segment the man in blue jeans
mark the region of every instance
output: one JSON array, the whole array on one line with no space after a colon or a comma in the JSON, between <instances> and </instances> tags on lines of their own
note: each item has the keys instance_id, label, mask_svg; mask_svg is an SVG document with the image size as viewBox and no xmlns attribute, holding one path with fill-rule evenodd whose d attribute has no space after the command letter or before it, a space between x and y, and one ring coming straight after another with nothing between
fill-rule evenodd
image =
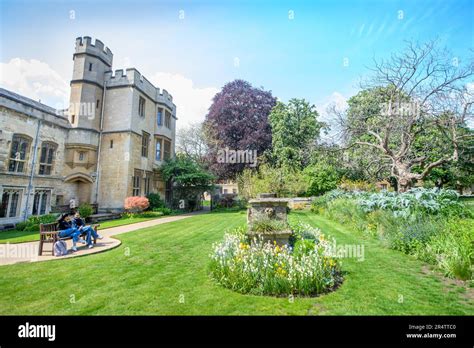
<instances>
[{"instance_id":1,"label":"man in blue jeans","mask_svg":"<svg viewBox=\"0 0 474 348\"><path fill-rule=\"evenodd\" d=\"M58 235L61 239L62 238L72 237L73 243L72 251L77 251L77 247L76 244L78 241L84 244L87 242L80 238L81 231L74 227L70 220L69 215L67 214L62 214L58 220L57 220L59 228L59 232Z\"/></svg>"},{"instance_id":2,"label":"man in blue jeans","mask_svg":"<svg viewBox=\"0 0 474 348\"><path fill-rule=\"evenodd\" d=\"M89 248L92 248L93 246L92 238L97 239L102 239L103 237L98 234L97 233L90 225L86 225L84 219L82 219L79 212L76 212L76 213L72 222L74 228L75 228L82 233L86 233L86 241L87 243Z\"/></svg>"}]
</instances>

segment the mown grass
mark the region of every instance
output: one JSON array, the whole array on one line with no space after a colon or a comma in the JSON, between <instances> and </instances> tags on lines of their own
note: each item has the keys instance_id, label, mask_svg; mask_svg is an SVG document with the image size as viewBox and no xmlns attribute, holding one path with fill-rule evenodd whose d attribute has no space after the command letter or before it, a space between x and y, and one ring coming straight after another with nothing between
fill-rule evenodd
<instances>
[{"instance_id":1,"label":"mown grass","mask_svg":"<svg viewBox=\"0 0 474 348\"><path fill-rule=\"evenodd\" d=\"M446 286L439 276L423 272L425 264L407 255L382 247L377 240L364 238L345 228L320 216L307 212L294 212L289 215L291 220L299 219L322 228L325 234L335 236L339 245L363 243L365 248L365 260L349 259L342 261L346 279L337 291L314 298L276 298L239 294L218 285L208 275L209 255L213 243L221 239L225 231L245 223L245 214L240 212L205 214L120 235L121 246L107 252L84 257L27 264L19 264L0 267L0 314L45 315L57 314L88 315L303 315L311 314L340 315L397 315L429 314L474 315L473 304L464 299L466 290L462 285Z\"/></svg>"}]
</instances>

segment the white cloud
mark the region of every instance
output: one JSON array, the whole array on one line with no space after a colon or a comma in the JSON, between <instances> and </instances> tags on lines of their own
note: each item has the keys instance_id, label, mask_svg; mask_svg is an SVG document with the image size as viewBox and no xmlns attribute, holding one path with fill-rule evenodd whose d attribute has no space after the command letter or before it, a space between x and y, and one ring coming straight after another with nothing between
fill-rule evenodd
<instances>
[{"instance_id":1,"label":"white cloud","mask_svg":"<svg viewBox=\"0 0 474 348\"><path fill-rule=\"evenodd\" d=\"M20 58L14 58L6 63L0 63L0 84L2 87L37 101L41 100L42 103L58 109L66 108L69 103L69 96L70 92L69 81L65 79L57 72L51 68L48 64L35 59L28 60ZM220 89L213 87L199 88L195 87L192 80L182 75L163 72L158 72L149 79L154 85L162 89L166 89L173 97L173 101L177 106L178 128L185 125L203 121L214 96ZM130 59L126 56L123 61L125 66L130 65Z\"/></svg>"},{"instance_id":2,"label":"white cloud","mask_svg":"<svg viewBox=\"0 0 474 348\"><path fill-rule=\"evenodd\" d=\"M177 107L177 115L178 119L177 126L179 128L189 124L203 121L212 102L212 98L220 89L213 87L199 88L195 87L192 80L179 74L173 74L162 72L158 72L151 77L150 80L155 86L161 89L166 89L173 97L173 101Z\"/></svg>"},{"instance_id":3,"label":"white cloud","mask_svg":"<svg viewBox=\"0 0 474 348\"><path fill-rule=\"evenodd\" d=\"M0 85L7 89L37 101L41 100L42 103L56 108L60 108L67 107L69 98L69 94L70 88L68 82L62 77L46 63L33 59L27 60L20 58L13 58L7 63L0 62Z\"/></svg>"}]
</instances>

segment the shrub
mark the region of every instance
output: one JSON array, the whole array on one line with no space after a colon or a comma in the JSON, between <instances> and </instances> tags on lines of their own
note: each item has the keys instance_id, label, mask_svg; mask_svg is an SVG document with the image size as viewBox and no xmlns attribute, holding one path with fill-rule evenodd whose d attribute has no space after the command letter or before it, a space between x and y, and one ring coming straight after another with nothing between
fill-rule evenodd
<instances>
[{"instance_id":1,"label":"shrub","mask_svg":"<svg viewBox=\"0 0 474 348\"><path fill-rule=\"evenodd\" d=\"M255 239L250 242L243 233L244 229L240 228L234 233L226 233L222 242L214 244L210 267L211 275L217 282L226 287L239 292L260 295L272 295L283 296L291 294L308 296L320 294L329 291L342 281L340 263L338 259L332 256L332 250L329 242L322 239L317 242L302 239L296 242L297 252L286 246L281 247L277 245Z\"/></svg>"},{"instance_id":2,"label":"shrub","mask_svg":"<svg viewBox=\"0 0 474 348\"><path fill-rule=\"evenodd\" d=\"M329 192L322 196L315 199L312 204L312 210L317 212L321 208L327 208L329 203L339 198L350 198L355 199L362 209L367 213L378 209L390 211L396 216L401 217L407 217L413 214L420 214L436 215L472 217L472 213L459 201L459 197L456 191L435 188L435 189L415 188L403 193L383 191L375 193L356 191L347 192L340 190L334 190Z\"/></svg>"},{"instance_id":3,"label":"shrub","mask_svg":"<svg viewBox=\"0 0 474 348\"><path fill-rule=\"evenodd\" d=\"M236 202L235 203L234 196L232 195L225 195L221 197L220 197L216 204L218 208L228 208L233 207Z\"/></svg>"},{"instance_id":4,"label":"shrub","mask_svg":"<svg viewBox=\"0 0 474 348\"><path fill-rule=\"evenodd\" d=\"M296 241L293 248L293 255L296 257L300 257L306 254L309 254L315 247L315 240L310 240L302 239Z\"/></svg>"},{"instance_id":5,"label":"shrub","mask_svg":"<svg viewBox=\"0 0 474 348\"><path fill-rule=\"evenodd\" d=\"M238 174L236 179L239 190L239 194L247 200L256 197L258 193L267 192L273 192L277 194L277 197L300 196L306 195L308 184L308 180L301 170L291 169L284 167L275 167L267 163L263 162L259 163L258 170L248 168L244 169L242 173Z\"/></svg>"},{"instance_id":6,"label":"shrub","mask_svg":"<svg viewBox=\"0 0 474 348\"><path fill-rule=\"evenodd\" d=\"M165 215L161 212L157 211L147 211L143 212L134 214L134 217L147 218L155 218Z\"/></svg>"},{"instance_id":7,"label":"shrub","mask_svg":"<svg viewBox=\"0 0 474 348\"><path fill-rule=\"evenodd\" d=\"M299 223L293 224L291 225L291 229L293 233L292 236L296 241L298 240L302 240L302 239L315 241L320 239L321 237L325 238L320 229L309 226L309 225L298 222Z\"/></svg>"},{"instance_id":8,"label":"shrub","mask_svg":"<svg viewBox=\"0 0 474 348\"><path fill-rule=\"evenodd\" d=\"M391 248L402 251L406 253L411 254L421 246L428 242L430 238L440 233L443 229L443 219L435 219L432 217L417 216L413 218L407 219L399 218L397 224L388 229L386 236Z\"/></svg>"},{"instance_id":9,"label":"shrub","mask_svg":"<svg viewBox=\"0 0 474 348\"><path fill-rule=\"evenodd\" d=\"M322 209L327 209L328 205L330 202L339 198L353 198L357 197L363 193L355 192L346 192L342 190L336 189L331 191L330 191L323 195L315 198L312 202L311 206L311 210L314 212L318 212Z\"/></svg>"},{"instance_id":10,"label":"shrub","mask_svg":"<svg viewBox=\"0 0 474 348\"><path fill-rule=\"evenodd\" d=\"M416 257L424 261L435 265L442 270L446 276L459 278L465 280L473 280L472 262L474 257L474 250L473 246L474 240L474 220L459 220L455 219L446 222L441 232L432 236L425 244L419 246L413 253Z\"/></svg>"},{"instance_id":11,"label":"shrub","mask_svg":"<svg viewBox=\"0 0 474 348\"><path fill-rule=\"evenodd\" d=\"M135 196L131 196L133 197L127 197L124 202L124 206L127 211L134 213L140 212L148 208L149 206L149 202L147 198L145 197Z\"/></svg>"},{"instance_id":12,"label":"shrub","mask_svg":"<svg viewBox=\"0 0 474 348\"><path fill-rule=\"evenodd\" d=\"M164 208L165 206L165 204L158 193L149 193L146 197L148 198L149 202L149 208L153 210L153 209L160 208Z\"/></svg>"},{"instance_id":13,"label":"shrub","mask_svg":"<svg viewBox=\"0 0 474 348\"><path fill-rule=\"evenodd\" d=\"M340 183L339 182L338 188L344 191L364 191L371 192L375 191L376 187L373 183L370 183L366 181L360 180L352 180L344 178Z\"/></svg>"},{"instance_id":14,"label":"shrub","mask_svg":"<svg viewBox=\"0 0 474 348\"><path fill-rule=\"evenodd\" d=\"M28 224L25 220L24 222L20 222L15 225L15 229L19 231L23 231L27 228Z\"/></svg>"},{"instance_id":15,"label":"shrub","mask_svg":"<svg viewBox=\"0 0 474 348\"><path fill-rule=\"evenodd\" d=\"M319 195L324 193L335 189L340 179L339 171L334 167L328 164L323 163L319 163L314 165L306 167L303 172L306 180L308 184L307 194L312 196Z\"/></svg>"},{"instance_id":16,"label":"shrub","mask_svg":"<svg viewBox=\"0 0 474 348\"><path fill-rule=\"evenodd\" d=\"M327 204L327 210L326 214L329 218L344 224L350 225L359 231L365 231L368 224L366 218L366 214L361 208L355 199L349 199L339 198L333 201L332 201Z\"/></svg>"},{"instance_id":17,"label":"shrub","mask_svg":"<svg viewBox=\"0 0 474 348\"><path fill-rule=\"evenodd\" d=\"M34 216L30 216L25 222L21 222L17 224L16 225L16 229L20 231L39 231L39 225L42 223L50 223L55 222L58 215L56 214L45 214L47 215Z\"/></svg>"},{"instance_id":18,"label":"shrub","mask_svg":"<svg viewBox=\"0 0 474 348\"><path fill-rule=\"evenodd\" d=\"M88 203L82 203L78 208L78 210L82 218L86 219L87 218L91 215L93 214L93 207Z\"/></svg>"},{"instance_id":19,"label":"shrub","mask_svg":"<svg viewBox=\"0 0 474 348\"><path fill-rule=\"evenodd\" d=\"M238 197L234 199L235 205L240 209L246 209L248 204L247 198L246 200L245 197L241 196L238 196Z\"/></svg>"},{"instance_id":20,"label":"shrub","mask_svg":"<svg viewBox=\"0 0 474 348\"><path fill-rule=\"evenodd\" d=\"M288 229L288 225L283 221L272 219L266 216L263 215L256 218L255 219L249 227L250 230L256 232L263 233L267 233L275 231L280 231Z\"/></svg>"},{"instance_id":21,"label":"shrub","mask_svg":"<svg viewBox=\"0 0 474 348\"><path fill-rule=\"evenodd\" d=\"M403 193L390 192L384 191L367 195L358 197L358 202L365 211L368 212L378 209L391 210L396 216L405 217L417 213L433 215L440 214L450 216L469 215L469 212L459 200L457 192L453 190L447 190L435 188L433 189L415 188Z\"/></svg>"},{"instance_id":22,"label":"shrub","mask_svg":"<svg viewBox=\"0 0 474 348\"><path fill-rule=\"evenodd\" d=\"M169 208L164 207L162 208L155 208L151 211L155 212L159 212L163 214L164 215L170 215L172 212L173 211Z\"/></svg>"},{"instance_id":23,"label":"shrub","mask_svg":"<svg viewBox=\"0 0 474 348\"><path fill-rule=\"evenodd\" d=\"M374 236L378 235L388 247L413 255L419 259L437 266L447 277L454 277L466 280L473 278L472 265L474 253L474 220L465 218L470 216L469 210L459 201L457 193L451 190L428 189L420 189L416 188L404 193L383 192L371 194L354 192L343 193L336 190L316 199L312 206L312 210L323 214L331 219Z\"/></svg>"}]
</instances>

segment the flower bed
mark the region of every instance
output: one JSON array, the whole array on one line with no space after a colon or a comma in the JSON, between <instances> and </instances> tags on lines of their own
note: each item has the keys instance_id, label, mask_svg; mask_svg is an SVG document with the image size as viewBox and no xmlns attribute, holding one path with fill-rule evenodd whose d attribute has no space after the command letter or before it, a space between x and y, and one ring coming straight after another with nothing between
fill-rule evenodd
<instances>
[{"instance_id":1,"label":"flower bed","mask_svg":"<svg viewBox=\"0 0 474 348\"><path fill-rule=\"evenodd\" d=\"M211 276L222 285L233 290L243 293L280 296L294 295L313 296L329 291L334 288L342 281L340 260L332 256L331 244L319 230L307 225L299 225L294 227L294 237L290 246L281 246L257 239L249 240L245 233L245 228L240 228L230 233L226 233L223 241L214 245L211 257Z\"/></svg>"}]
</instances>

